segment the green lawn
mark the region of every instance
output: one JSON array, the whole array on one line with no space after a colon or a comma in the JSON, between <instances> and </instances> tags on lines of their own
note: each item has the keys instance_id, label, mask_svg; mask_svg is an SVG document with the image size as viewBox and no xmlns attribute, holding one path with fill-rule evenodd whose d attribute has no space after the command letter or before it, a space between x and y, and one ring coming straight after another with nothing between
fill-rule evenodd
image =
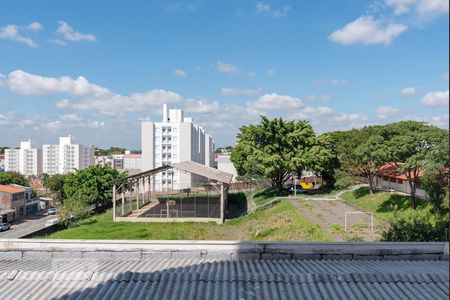
<instances>
[{"instance_id":1,"label":"green lawn","mask_svg":"<svg viewBox=\"0 0 450 300\"><path fill-rule=\"evenodd\" d=\"M81 221L69 228L52 234L46 237L54 239L141 239L164 240L256 240L279 241L331 241L332 239L325 234L319 226L310 222L288 202L283 201L270 208L253 213L236 219L228 220L224 224L187 222L183 223L148 223L112 222L112 211L109 210L101 215L97 215Z\"/></svg>"},{"instance_id":2,"label":"green lawn","mask_svg":"<svg viewBox=\"0 0 450 300\"><path fill-rule=\"evenodd\" d=\"M393 218L395 213L401 216L411 210L410 196L404 196L386 192L377 192L371 195L368 188L361 188L356 190L345 193L341 195L341 199L364 210L372 212L377 216L385 219L389 219ZM431 209L431 203L418 199L417 200L417 210Z\"/></svg>"},{"instance_id":3,"label":"green lawn","mask_svg":"<svg viewBox=\"0 0 450 300\"><path fill-rule=\"evenodd\" d=\"M283 191L281 192L277 189L273 187L267 187L269 188L265 188L257 190L253 195L253 200L256 206L259 206L264 204L272 200L273 198L283 196L287 196L288 192L287 191Z\"/></svg>"}]
</instances>

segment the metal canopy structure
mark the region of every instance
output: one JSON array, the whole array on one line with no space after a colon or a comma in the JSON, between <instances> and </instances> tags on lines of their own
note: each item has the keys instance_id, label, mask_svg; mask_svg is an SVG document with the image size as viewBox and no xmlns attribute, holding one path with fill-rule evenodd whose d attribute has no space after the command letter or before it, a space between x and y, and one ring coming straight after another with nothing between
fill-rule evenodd
<instances>
[{"instance_id":1,"label":"metal canopy structure","mask_svg":"<svg viewBox=\"0 0 450 300\"><path fill-rule=\"evenodd\" d=\"M217 221L221 223L224 221L225 210L228 197L228 191L233 175L192 161L185 161L179 163L169 164L113 181L113 217L114 221L132 221L136 222L163 221L178 221L182 220L193 221ZM216 200L218 212L214 215L210 215L209 204L210 206L209 195L207 201L208 205L207 209L208 213L207 217L194 213L193 217L179 217L177 209L172 209L176 214L176 218L173 218L170 213L170 205L177 205L175 196L171 196L174 199L166 199L167 208L162 209L160 204L157 208L167 214L166 219L158 218L154 215L150 215L147 210L151 208L153 204L160 202L161 191L152 189L156 174L170 170L175 169L187 173L206 178L209 183L214 183L210 186L214 188L220 193L220 199ZM116 216L116 205L118 193L121 193L121 208L118 213L119 217ZM128 207L125 210L125 194L129 195ZM181 201L181 208L187 207L186 202ZM152 202L152 196L156 198L156 202ZM195 205L196 201L194 198L194 207L201 207ZM171 190L171 195L177 190ZM133 211L133 205L137 207ZM132 198L134 193L134 199Z\"/></svg>"}]
</instances>

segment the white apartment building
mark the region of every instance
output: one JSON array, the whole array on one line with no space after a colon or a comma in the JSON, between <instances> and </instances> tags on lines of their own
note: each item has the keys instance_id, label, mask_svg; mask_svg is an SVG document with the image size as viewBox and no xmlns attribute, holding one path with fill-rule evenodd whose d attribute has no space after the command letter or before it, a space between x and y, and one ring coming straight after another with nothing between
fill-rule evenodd
<instances>
[{"instance_id":1,"label":"white apartment building","mask_svg":"<svg viewBox=\"0 0 450 300\"><path fill-rule=\"evenodd\" d=\"M86 145L76 144L73 137L70 135L66 137L60 137L58 145L51 144L43 145L43 173L46 173L50 175L59 174L65 174L84 169L95 164L95 158L94 153L95 147L92 145Z\"/></svg>"},{"instance_id":2,"label":"white apartment building","mask_svg":"<svg viewBox=\"0 0 450 300\"><path fill-rule=\"evenodd\" d=\"M230 155L226 154L222 154L217 156L217 168L218 170L232 174L233 174L233 177L232 182L236 182L237 175L238 177L237 171L232 162L230 158Z\"/></svg>"},{"instance_id":3,"label":"white apartment building","mask_svg":"<svg viewBox=\"0 0 450 300\"><path fill-rule=\"evenodd\" d=\"M5 149L5 171L15 171L20 173L25 176L38 176L42 174L42 150L36 148L34 144L31 140L20 142L20 149Z\"/></svg>"},{"instance_id":4,"label":"white apartment building","mask_svg":"<svg viewBox=\"0 0 450 300\"><path fill-rule=\"evenodd\" d=\"M214 166L214 142L211 135L205 132L203 128L193 122L192 118L184 117L183 111L179 109L169 109L164 103L162 122L152 122L146 121L142 122L141 138L142 146L142 172L168 164L186 161L192 161L212 167ZM175 170L159 173L157 174L153 182L155 190L178 189L189 188L199 183L199 178L194 175L182 173Z\"/></svg>"},{"instance_id":5,"label":"white apartment building","mask_svg":"<svg viewBox=\"0 0 450 300\"><path fill-rule=\"evenodd\" d=\"M10 171L19 172L19 165L20 149L5 149L5 171Z\"/></svg>"}]
</instances>

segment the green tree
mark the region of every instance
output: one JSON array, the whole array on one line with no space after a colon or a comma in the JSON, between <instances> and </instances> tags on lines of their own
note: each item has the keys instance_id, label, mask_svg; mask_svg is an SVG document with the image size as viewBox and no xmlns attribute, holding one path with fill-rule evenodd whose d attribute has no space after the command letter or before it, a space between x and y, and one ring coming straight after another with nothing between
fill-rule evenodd
<instances>
[{"instance_id":1,"label":"green tree","mask_svg":"<svg viewBox=\"0 0 450 300\"><path fill-rule=\"evenodd\" d=\"M239 175L244 176L249 174L253 176L261 175L271 180L273 186L277 187L278 190L282 190L284 184L293 173L300 174L307 169L319 173L325 170L324 166L333 156L332 149L326 147L332 140L326 137L318 138L308 121L285 121L281 118L277 118L270 120L262 115L259 125L250 125L241 127L237 137L238 141L232 151L231 159Z\"/></svg>"},{"instance_id":2,"label":"green tree","mask_svg":"<svg viewBox=\"0 0 450 300\"><path fill-rule=\"evenodd\" d=\"M443 166L439 164L435 163L429 163L425 168L425 174L421 179L421 183L423 188L427 194L429 199L432 203L436 213L441 213L442 205L446 195L446 189L447 183L446 178L448 175L444 170Z\"/></svg>"},{"instance_id":3,"label":"green tree","mask_svg":"<svg viewBox=\"0 0 450 300\"><path fill-rule=\"evenodd\" d=\"M66 179L68 175L60 174L55 174L55 175L48 177L49 176L44 176L43 182L44 186L45 187L51 192L52 196L56 201L62 205L64 205L64 200L66 199L66 195L64 191L64 184Z\"/></svg>"},{"instance_id":4,"label":"green tree","mask_svg":"<svg viewBox=\"0 0 450 300\"><path fill-rule=\"evenodd\" d=\"M421 122L409 121L403 121L386 126L385 132L389 140L387 143L388 156L392 164L402 173L406 176L410 187L411 205L414 210L416 206L416 189L419 179L420 172L424 169L429 155L438 149L441 148L448 138L448 132L433 126Z\"/></svg>"},{"instance_id":5,"label":"green tree","mask_svg":"<svg viewBox=\"0 0 450 300\"><path fill-rule=\"evenodd\" d=\"M9 184L16 184L24 186L29 186L29 181L21 174L17 172L9 171L8 172L4 172L0 173L0 184L8 185Z\"/></svg>"},{"instance_id":6,"label":"green tree","mask_svg":"<svg viewBox=\"0 0 450 300\"><path fill-rule=\"evenodd\" d=\"M64 183L64 191L68 199L74 199L79 202L83 203L85 207L92 205L98 205L112 200L112 190L111 181L127 176L125 173L120 173L108 165L103 166L99 165L96 166L92 166L83 170L78 170L74 173L68 175Z\"/></svg>"},{"instance_id":7,"label":"green tree","mask_svg":"<svg viewBox=\"0 0 450 300\"><path fill-rule=\"evenodd\" d=\"M383 137L377 134L368 134L368 138L354 149L354 155L356 167L359 171L359 174L364 175L368 181L370 194L373 194L374 186L374 178L377 173L379 168L384 164L387 156L385 150L386 150Z\"/></svg>"}]
</instances>

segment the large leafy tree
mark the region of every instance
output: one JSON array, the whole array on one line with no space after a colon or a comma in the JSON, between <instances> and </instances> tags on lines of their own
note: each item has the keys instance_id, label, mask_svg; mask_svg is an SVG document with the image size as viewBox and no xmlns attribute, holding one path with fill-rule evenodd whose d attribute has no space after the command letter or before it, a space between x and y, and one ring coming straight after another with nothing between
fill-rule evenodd
<instances>
[{"instance_id":1,"label":"large leafy tree","mask_svg":"<svg viewBox=\"0 0 450 300\"><path fill-rule=\"evenodd\" d=\"M332 149L327 147L331 141L328 137L318 138L308 121L285 121L281 118L276 118L271 120L262 116L259 125L250 125L241 127L238 136L238 141L236 145L232 150L231 159L236 168L239 175L244 176L250 173L262 175L271 180L273 185L281 190L284 184L292 173L300 174L306 170L314 171L319 173L325 170L325 166L333 156Z\"/></svg>"},{"instance_id":2,"label":"large leafy tree","mask_svg":"<svg viewBox=\"0 0 450 300\"><path fill-rule=\"evenodd\" d=\"M401 173L405 174L409 184L412 208L415 209L416 205L416 190L419 180L419 176L421 172L425 167L428 159L430 155L445 144L448 138L448 132L433 126L421 122L409 121L403 121L386 126L386 132L390 139L387 144L388 156L391 162Z\"/></svg>"},{"instance_id":3,"label":"large leafy tree","mask_svg":"<svg viewBox=\"0 0 450 300\"><path fill-rule=\"evenodd\" d=\"M66 199L66 195L64 189L64 184L66 179L68 175L62 174L56 174L52 176L43 176L43 183L46 188L51 192L52 196L56 201L62 205L64 205L64 200Z\"/></svg>"},{"instance_id":4,"label":"large leafy tree","mask_svg":"<svg viewBox=\"0 0 450 300\"><path fill-rule=\"evenodd\" d=\"M108 165L103 166L98 165L96 166L92 166L83 170L77 170L74 174L69 174L65 180L63 187L65 193L69 199L76 199L78 203L81 202L86 206L93 205L99 206L98 205L112 200L112 190L111 181L126 176L126 173L120 173Z\"/></svg>"},{"instance_id":5,"label":"large leafy tree","mask_svg":"<svg viewBox=\"0 0 450 300\"><path fill-rule=\"evenodd\" d=\"M4 172L0 173L0 184L8 185L9 184L16 184L24 186L29 186L29 181L21 174L17 172L9 171L8 172Z\"/></svg>"},{"instance_id":6,"label":"large leafy tree","mask_svg":"<svg viewBox=\"0 0 450 300\"><path fill-rule=\"evenodd\" d=\"M379 168L384 164L387 156L383 137L377 134L368 134L364 142L363 142L355 148L353 152L354 153L355 167L359 170L359 174L363 175L368 179L370 193L372 194L374 189L374 178L377 173Z\"/></svg>"}]
</instances>

